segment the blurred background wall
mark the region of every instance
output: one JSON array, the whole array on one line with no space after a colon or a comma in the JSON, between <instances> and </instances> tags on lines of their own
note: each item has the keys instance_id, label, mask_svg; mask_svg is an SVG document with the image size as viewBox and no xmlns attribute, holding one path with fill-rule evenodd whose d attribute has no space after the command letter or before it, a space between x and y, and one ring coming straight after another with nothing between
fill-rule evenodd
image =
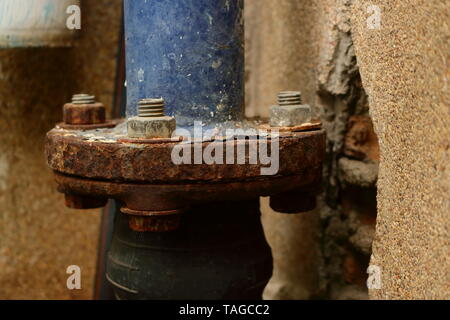
<instances>
[{"instance_id":1,"label":"blurred background wall","mask_svg":"<svg viewBox=\"0 0 450 320\"><path fill-rule=\"evenodd\" d=\"M82 2L82 28L72 48L46 48L0 49L0 299L88 299L92 297L100 217L98 211L82 212L66 209L63 196L57 192L51 172L47 167L44 152L44 139L46 132L62 119L62 105L68 101L75 92L87 92L93 94L110 109L112 105L118 46L118 37L121 24L121 0L88 0ZM71 265L80 265L82 274L82 290L68 290L66 286L66 268Z\"/></svg>"},{"instance_id":2,"label":"blurred background wall","mask_svg":"<svg viewBox=\"0 0 450 320\"><path fill-rule=\"evenodd\" d=\"M449 298L448 279L448 223L450 208L448 59L449 7L439 0L358 1L354 0L246 0L247 115L265 117L279 90L301 90L305 102L313 106L315 115L321 118L327 131L327 157L324 169L324 189L317 210L303 215L281 215L269 210L266 199L261 200L265 230L275 258L274 275L263 295L269 299L303 299L314 298L365 299L369 297L366 285L367 267L371 263L381 267L382 289L369 292L372 298ZM80 212L65 209L62 195L57 193L43 154L44 135L62 118L61 107L76 92L88 91L110 108L113 97L121 6L121 0L83 0L82 30L72 49L0 49L0 298L83 299L92 297L100 215L98 211ZM69 291L66 287L66 268L73 263L82 267L83 291ZM367 19L372 15L366 11L369 5L378 5L382 11L380 29L368 29ZM375 237L373 256L372 241Z\"/></svg>"},{"instance_id":3,"label":"blurred background wall","mask_svg":"<svg viewBox=\"0 0 450 320\"><path fill-rule=\"evenodd\" d=\"M450 299L450 290L447 282L449 266L450 158L449 35L450 8L448 2L436 0L398 0L390 1L322 0L314 1L277 0L248 1L247 5L247 45L248 53L247 112L249 116L267 116L268 107L274 102L278 90L302 90L306 102L314 106L316 115L321 118L327 131L327 158L324 170L324 192L317 212L301 216L279 216L263 206L266 231L274 252L275 264L274 276L265 292L267 298L297 298L326 297L338 299L367 299L366 272L369 264L379 268L382 287L370 291L370 297L376 299Z\"/></svg>"},{"instance_id":4,"label":"blurred background wall","mask_svg":"<svg viewBox=\"0 0 450 320\"><path fill-rule=\"evenodd\" d=\"M351 18L351 1L329 1L264 0L260 1L247 1L246 13L247 51L247 116L267 116L269 107L275 103L277 92L283 90L302 90L304 101L314 107L315 116L321 119L327 131L327 157L324 169L324 191L316 211L307 214L291 216L274 213L268 208L267 199L263 200L263 219L269 240L274 250L275 264L274 276L266 289L265 297L276 299L305 299L312 298L359 299L367 298L366 280L376 217L376 183L378 170L379 146L369 113L369 103L361 81L352 38Z\"/></svg>"}]
</instances>

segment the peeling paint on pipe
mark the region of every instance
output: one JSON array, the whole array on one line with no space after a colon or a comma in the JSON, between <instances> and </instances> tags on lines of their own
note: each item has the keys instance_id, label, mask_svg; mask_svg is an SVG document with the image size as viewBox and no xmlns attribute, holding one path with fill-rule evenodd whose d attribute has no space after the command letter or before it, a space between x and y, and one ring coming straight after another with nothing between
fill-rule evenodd
<instances>
[{"instance_id":1,"label":"peeling paint on pipe","mask_svg":"<svg viewBox=\"0 0 450 320\"><path fill-rule=\"evenodd\" d=\"M29 47L37 47L41 46L50 47L65 47L71 45L74 35L74 31L67 28L66 23L70 15L67 12L67 8L72 5L80 5L80 0L0 0L0 48Z\"/></svg>"},{"instance_id":2,"label":"peeling paint on pipe","mask_svg":"<svg viewBox=\"0 0 450 320\"><path fill-rule=\"evenodd\" d=\"M244 57L243 0L125 0L125 10L127 69L127 91L128 95L127 116L137 115L136 107L138 100L148 97L165 97L168 115L175 116L179 125L186 126L200 120L207 124L242 120L244 104Z\"/></svg>"}]
</instances>

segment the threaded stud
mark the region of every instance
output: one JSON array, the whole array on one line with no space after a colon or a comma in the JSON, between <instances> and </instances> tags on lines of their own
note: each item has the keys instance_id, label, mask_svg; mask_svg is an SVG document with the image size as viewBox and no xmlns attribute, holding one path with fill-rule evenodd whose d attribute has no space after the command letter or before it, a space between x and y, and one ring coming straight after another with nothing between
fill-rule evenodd
<instances>
[{"instance_id":1,"label":"threaded stud","mask_svg":"<svg viewBox=\"0 0 450 320\"><path fill-rule=\"evenodd\" d=\"M86 94L77 94L72 96L72 104L78 104L76 105L87 104L94 104L95 102L95 96Z\"/></svg>"},{"instance_id":2,"label":"threaded stud","mask_svg":"<svg viewBox=\"0 0 450 320\"><path fill-rule=\"evenodd\" d=\"M297 91L283 91L278 94L278 102L279 106L299 105L301 105L302 101L301 92Z\"/></svg>"},{"instance_id":3,"label":"threaded stud","mask_svg":"<svg viewBox=\"0 0 450 320\"><path fill-rule=\"evenodd\" d=\"M163 98L160 98L156 99L143 99L139 101L138 106L138 113L139 117L161 117L165 116L165 103Z\"/></svg>"}]
</instances>

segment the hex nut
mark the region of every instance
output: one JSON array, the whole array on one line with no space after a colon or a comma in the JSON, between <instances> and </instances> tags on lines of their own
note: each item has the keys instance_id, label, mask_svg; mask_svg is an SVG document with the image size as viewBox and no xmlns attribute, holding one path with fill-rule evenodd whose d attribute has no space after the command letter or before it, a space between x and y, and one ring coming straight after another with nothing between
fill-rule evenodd
<instances>
[{"instance_id":1,"label":"hex nut","mask_svg":"<svg viewBox=\"0 0 450 320\"><path fill-rule=\"evenodd\" d=\"M154 138L170 138L176 129L176 121L174 117L167 116L157 117L141 117L138 116L127 119L127 123L128 137L133 138L145 138L149 139Z\"/></svg>"},{"instance_id":2,"label":"hex nut","mask_svg":"<svg viewBox=\"0 0 450 320\"><path fill-rule=\"evenodd\" d=\"M106 121L106 111L104 105L100 103L86 104L80 104L66 103L63 108L63 120L65 124L76 125L86 125L101 124Z\"/></svg>"},{"instance_id":3,"label":"hex nut","mask_svg":"<svg viewBox=\"0 0 450 320\"><path fill-rule=\"evenodd\" d=\"M95 209L104 207L107 203L107 199L95 198L90 197L81 195L67 194L65 194L65 203L68 208L85 210L88 209Z\"/></svg>"},{"instance_id":4,"label":"hex nut","mask_svg":"<svg viewBox=\"0 0 450 320\"><path fill-rule=\"evenodd\" d=\"M297 105L281 106L278 105L270 107L270 127L292 127L300 125L307 123L311 121L311 107L308 105Z\"/></svg>"}]
</instances>

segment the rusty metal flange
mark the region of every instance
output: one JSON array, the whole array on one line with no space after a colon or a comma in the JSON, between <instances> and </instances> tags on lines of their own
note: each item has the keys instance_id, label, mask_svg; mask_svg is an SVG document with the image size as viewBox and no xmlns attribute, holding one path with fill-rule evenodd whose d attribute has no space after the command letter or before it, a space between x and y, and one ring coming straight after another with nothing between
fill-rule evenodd
<instances>
[{"instance_id":1,"label":"rusty metal flange","mask_svg":"<svg viewBox=\"0 0 450 320\"><path fill-rule=\"evenodd\" d=\"M106 128L112 128L116 127L119 123L123 122L123 120L106 120L102 123L94 124L68 124L64 122L57 124L57 128L69 130L78 130L87 131Z\"/></svg>"},{"instance_id":2,"label":"rusty metal flange","mask_svg":"<svg viewBox=\"0 0 450 320\"><path fill-rule=\"evenodd\" d=\"M118 200L122 205L122 212L129 215L130 227L137 231L169 231L178 227L179 222L178 215L191 204L220 201L238 201L254 199L260 196L279 196L275 199L283 199L283 193L292 197L314 194L320 190L322 165L325 149L325 134L323 130L285 133L279 138L279 172L273 176L261 176L261 168L266 167L259 162L250 165L247 153L245 164L175 164L171 157L173 148L180 143L178 139L155 143L133 143L127 140L122 128L118 127L110 129L101 129L89 131L69 130L55 128L47 134L46 149L48 163L54 171L59 191L66 194L67 205L75 208L90 207L103 204L107 198ZM226 147L245 147L247 151L251 140L244 139L235 141L208 141L198 144L202 151L216 143L221 143ZM283 212L283 200L274 202L279 211ZM284 211L289 213L297 210L291 206ZM273 140L265 140L268 144L269 151Z\"/></svg>"},{"instance_id":3,"label":"rusty metal flange","mask_svg":"<svg viewBox=\"0 0 450 320\"><path fill-rule=\"evenodd\" d=\"M118 133L113 129L103 129L92 131L81 131L58 129L54 129L47 134L46 149L48 164L56 172L90 179L150 183L204 182L230 181L261 178L261 168L268 167L259 163L250 165L247 152L245 164L238 164L236 153L234 165L226 164L192 164L185 164L177 165L172 162L172 151L177 142L146 144L120 142L124 137L122 132ZM297 175L307 169L321 167L325 151L325 130L294 132L279 137L279 176ZM202 152L211 144L223 143L227 149L233 146L235 151L240 147L248 149L250 140L238 140L221 142L205 142L201 144ZM268 149L270 150L272 141L268 140Z\"/></svg>"}]
</instances>

